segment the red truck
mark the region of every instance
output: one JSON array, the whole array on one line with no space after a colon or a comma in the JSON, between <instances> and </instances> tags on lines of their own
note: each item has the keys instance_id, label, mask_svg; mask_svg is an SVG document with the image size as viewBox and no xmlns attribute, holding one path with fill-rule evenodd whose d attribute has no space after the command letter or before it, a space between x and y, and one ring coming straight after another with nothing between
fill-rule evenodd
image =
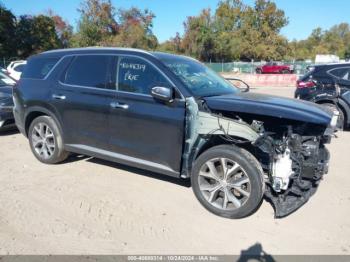
<instances>
[{"instance_id":1,"label":"red truck","mask_svg":"<svg viewBox=\"0 0 350 262\"><path fill-rule=\"evenodd\" d=\"M274 74L289 74L293 73L293 66L291 65L285 65L279 64L276 62L269 62L264 65L256 68L256 73L259 74L269 74L267 73Z\"/></svg>"}]
</instances>

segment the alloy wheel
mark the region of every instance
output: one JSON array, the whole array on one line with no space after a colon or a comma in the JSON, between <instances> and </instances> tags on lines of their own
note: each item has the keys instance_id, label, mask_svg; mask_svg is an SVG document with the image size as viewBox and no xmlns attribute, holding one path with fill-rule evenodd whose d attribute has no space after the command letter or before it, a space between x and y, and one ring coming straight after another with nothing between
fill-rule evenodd
<instances>
[{"instance_id":1,"label":"alloy wheel","mask_svg":"<svg viewBox=\"0 0 350 262\"><path fill-rule=\"evenodd\" d=\"M40 158L47 159L51 158L55 151L56 145L55 138L53 133L49 126L47 124L40 122L35 125L32 131L31 137L32 139L32 144L34 149L36 153Z\"/></svg>"},{"instance_id":2,"label":"alloy wheel","mask_svg":"<svg viewBox=\"0 0 350 262\"><path fill-rule=\"evenodd\" d=\"M224 210L234 210L239 208L245 204L250 197L251 187L250 180L243 168L237 163L227 158L216 158L208 161L202 165L199 173L198 180L199 188L206 201L215 207Z\"/></svg>"}]
</instances>

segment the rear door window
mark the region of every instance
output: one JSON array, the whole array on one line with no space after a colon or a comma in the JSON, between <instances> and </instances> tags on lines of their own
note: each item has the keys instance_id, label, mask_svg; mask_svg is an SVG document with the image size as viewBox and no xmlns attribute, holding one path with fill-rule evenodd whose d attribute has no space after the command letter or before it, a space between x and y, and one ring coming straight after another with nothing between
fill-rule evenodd
<instances>
[{"instance_id":1,"label":"rear door window","mask_svg":"<svg viewBox=\"0 0 350 262\"><path fill-rule=\"evenodd\" d=\"M169 86L169 83L162 73L150 63L141 58L135 57L121 57L119 62L118 77L118 90L126 92L143 94L150 95L152 87L161 86Z\"/></svg>"},{"instance_id":2,"label":"rear door window","mask_svg":"<svg viewBox=\"0 0 350 262\"><path fill-rule=\"evenodd\" d=\"M337 77L335 78L341 79L346 81L350 81L350 67L344 67L340 68L336 68L329 71L329 75L330 73L331 75Z\"/></svg>"},{"instance_id":3,"label":"rear door window","mask_svg":"<svg viewBox=\"0 0 350 262\"><path fill-rule=\"evenodd\" d=\"M111 64L112 58L111 56L103 55L82 55L80 56L76 56L71 63L65 74L64 83L72 85L82 86L87 87L100 88L102 89L110 87L109 83L110 81L109 72L109 68Z\"/></svg>"},{"instance_id":4,"label":"rear door window","mask_svg":"<svg viewBox=\"0 0 350 262\"><path fill-rule=\"evenodd\" d=\"M18 71L18 68L21 66L25 67L22 75L21 78L43 79L44 79L59 60L61 58L53 57L47 57L45 58L36 58L30 59L26 65L21 65L17 66L14 70Z\"/></svg>"}]
</instances>

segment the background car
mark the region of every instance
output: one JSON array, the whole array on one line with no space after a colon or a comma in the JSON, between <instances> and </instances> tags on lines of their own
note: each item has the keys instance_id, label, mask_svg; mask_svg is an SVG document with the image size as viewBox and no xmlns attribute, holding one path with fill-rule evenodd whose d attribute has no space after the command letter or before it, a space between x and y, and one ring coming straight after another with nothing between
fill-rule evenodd
<instances>
[{"instance_id":1,"label":"background car","mask_svg":"<svg viewBox=\"0 0 350 262\"><path fill-rule=\"evenodd\" d=\"M262 66L257 67L256 69L256 73L259 74L267 73L284 74L289 74L293 73L294 69L292 65L285 65L279 64L276 62L268 62L268 63Z\"/></svg>"},{"instance_id":2,"label":"background car","mask_svg":"<svg viewBox=\"0 0 350 262\"><path fill-rule=\"evenodd\" d=\"M22 60L17 60L19 61L14 61L9 64L7 68L7 70L10 76L16 80L19 80L22 73L26 64L26 61Z\"/></svg>"},{"instance_id":3,"label":"background car","mask_svg":"<svg viewBox=\"0 0 350 262\"><path fill-rule=\"evenodd\" d=\"M15 126L14 118L12 113L13 107L12 91L12 87L16 84L16 81L5 74L1 72L0 73L0 131L10 128Z\"/></svg>"},{"instance_id":4,"label":"background car","mask_svg":"<svg viewBox=\"0 0 350 262\"><path fill-rule=\"evenodd\" d=\"M296 85L295 98L297 98L325 105L340 112L340 116L338 122L338 127L341 129L349 126L350 122L350 63L339 63L333 64L315 65L309 68L309 72L299 79Z\"/></svg>"},{"instance_id":5,"label":"background car","mask_svg":"<svg viewBox=\"0 0 350 262\"><path fill-rule=\"evenodd\" d=\"M5 68L1 67L0 68L0 72L7 74L8 74L8 72Z\"/></svg>"}]
</instances>

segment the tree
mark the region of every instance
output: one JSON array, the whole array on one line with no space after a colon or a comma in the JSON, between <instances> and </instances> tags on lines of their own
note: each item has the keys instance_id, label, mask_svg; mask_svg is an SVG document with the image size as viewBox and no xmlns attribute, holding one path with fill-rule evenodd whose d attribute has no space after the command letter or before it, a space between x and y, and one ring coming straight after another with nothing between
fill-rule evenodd
<instances>
[{"instance_id":1,"label":"tree","mask_svg":"<svg viewBox=\"0 0 350 262\"><path fill-rule=\"evenodd\" d=\"M317 54L332 54L337 55L341 58L346 58L349 56L350 46L349 48L350 38L350 25L347 23L342 23L332 27L328 30L324 30L321 28L315 28L307 39L299 41L295 41L288 44L294 52L289 55L298 59L303 58L314 59Z\"/></svg>"},{"instance_id":2,"label":"tree","mask_svg":"<svg viewBox=\"0 0 350 262\"><path fill-rule=\"evenodd\" d=\"M241 28L241 20L243 12L246 7L242 2L241 0L227 0L223 1L220 1L217 8L215 12L216 28L217 31L222 32L233 32Z\"/></svg>"},{"instance_id":3,"label":"tree","mask_svg":"<svg viewBox=\"0 0 350 262\"><path fill-rule=\"evenodd\" d=\"M17 52L19 56L25 58L33 54L60 47L60 42L56 33L55 28L55 24L52 18L44 15L40 15L36 16L21 16L19 19L16 30L17 45Z\"/></svg>"},{"instance_id":4,"label":"tree","mask_svg":"<svg viewBox=\"0 0 350 262\"><path fill-rule=\"evenodd\" d=\"M117 34L107 41L107 45L127 47L137 48L148 49L152 50L156 48L158 44L158 40L152 31L153 25L153 20L155 16L152 12L146 9L143 11L135 7L131 7L130 9L119 9L118 14L119 30Z\"/></svg>"},{"instance_id":5,"label":"tree","mask_svg":"<svg viewBox=\"0 0 350 262\"><path fill-rule=\"evenodd\" d=\"M210 9L203 9L199 16L194 16L188 17L186 22L184 23L185 31L183 39L183 47L185 51L185 54L196 57L203 61L217 60L214 55L215 47L215 33L213 29L213 19L210 14Z\"/></svg>"},{"instance_id":6,"label":"tree","mask_svg":"<svg viewBox=\"0 0 350 262\"><path fill-rule=\"evenodd\" d=\"M76 34L73 39L72 46L91 46L98 45L102 41L103 41L107 38L112 36L118 32L118 25L115 19L115 10L112 5L110 0L86 0L81 3L81 7L77 10L80 12L80 19L78 23L78 30Z\"/></svg>"},{"instance_id":7,"label":"tree","mask_svg":"<svg viewBox=\"0 0 350 262\"><path fill-rule=\"evenodd\" d=\"M180 54L184 53L184 50L182 46L182 39L179 33L177 31L176 35L163 43L160 44L158 48L159 51L168 52L173 53Z\"/></svg>"},{"instance_id":8,"label":"tree","mask_svg":"<svg viewBox=\"0 0 350 262\"><path fill-rule=\"evenodd\" d=\"M128 9L118 9L118 11L113 7L110 0L85 0L81 5L81 9L78 9L81 15L78 25L78 30L72 39L72 46L94 46L98 45L111 46L117 46L150 49L155 49L158 44L157 38L155 36L152 31L154 15L150 10L141 10L135 7L132 7Z\"/></svg>"},{"instance_id":9,"label":"tree","mask_svg":"<svg viewBox=\"0 0 350 262\"><path fill-rule=\"evenodd\" d=\"M254 7L247 6L242 14L241 21L241 25L239 29L238 36L243 39L243 49L241 54L241 58L250 59L255 59L272 60L281 59L286 55L288 46L288 41L282 36L279 33L281 29L288 24L288 20L285 16L284 11L278 9L275 3L268 0L256 0Z\"/></svg>"},{"instance_id":10,"label":"tree","mask_svg":"<svg viewBox=\"0 0 350 262\"><path fill-rule=\"evenodd\" d=\"M242 25L242 18L245 8L241 0L226 0L220 2L215 12L214 25L214 32L216 33L215 46L215 56L216 56L215 60L224 61L230 61L238 59L241 57L242 50L243 48L242 44L242 40L239 35L239 31Z\"/></svg>"},{"instance_id":11,"label":"tree","mask_svg":"<svg viewBox=\"0 0 350 262\"><path fill-rule=\"evenodd\" d=\"M65 48L69 46L70 44L71 39L73 35L73 27L66 21L60 16L56 14L50 9L48 11L48 16L52 18L54 22L55 26L56 33L60 41L61 47Z\"/></svg>"},{"instance_id":12,"label":"tree","mask_svg":"<svg viewBox=\"0 0 350 262\"><path fill-rule=\"evenodd\" d=\"M184 24L185 30L183 40L183 45L186 54L194 56L204 61L231 61L235 59L251 60L252 59L282 59L288 52L288 43L287 39L280 35L280 30L289 22L282 10L278 9L274 2L267 0L256 0L253 7L245 5L241 0L224 0L219 3L213 17L209 9L205 9L197 16L188 17Z\"/></svg>"},{"instance_id":13,"label":"tree","mask_svg":"<svg viewBox=\"0 0 350 262\"><path fill-rule=\"evenodd\" d=\"M344 56L345 59L350 60L350 45L348 45L345 51Z\"/></svg>"},{"instance_id":14,"label":"tree","mask_svg":"<svg viewBox=\"0 0 350 262\"><path fill-rule=\"evenodd\" d=\"M7 9L3 6L2 6L0 2L0 57L5 58L9 58L13 56L16 56L16 52L14 48L15 44L16 24L16 19L12 12Z\"/></svg>"}]
</instances>

